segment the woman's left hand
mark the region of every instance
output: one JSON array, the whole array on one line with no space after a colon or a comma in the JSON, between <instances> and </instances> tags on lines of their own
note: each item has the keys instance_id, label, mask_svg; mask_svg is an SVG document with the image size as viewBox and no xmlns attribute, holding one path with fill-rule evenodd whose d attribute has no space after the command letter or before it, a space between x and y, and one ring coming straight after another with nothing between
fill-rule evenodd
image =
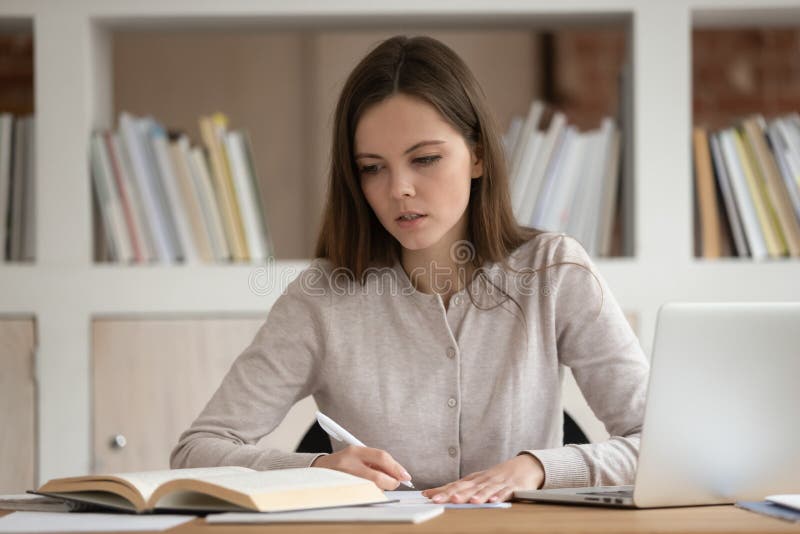
<instances>
[{"instance_id":1,"label":"woman's left hand","mask_svg":"<svg viewBox=\"0 0 800 534\"><path fill-rule=\"evenodd\" d=\"M483 471L473 473L461 479L439 487L423 490L422 495L431 499L436 503L471 503L502 502L509 499L515 490L540 488L544 480L544 471L542 465L535 456L525 453Z\"/></svg>"}]
</instances>

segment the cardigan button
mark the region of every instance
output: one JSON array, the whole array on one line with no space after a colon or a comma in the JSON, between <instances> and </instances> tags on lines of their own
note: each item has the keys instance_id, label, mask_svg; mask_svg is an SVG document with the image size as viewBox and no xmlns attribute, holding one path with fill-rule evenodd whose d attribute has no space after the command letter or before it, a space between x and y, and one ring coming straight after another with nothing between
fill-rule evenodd
<instances>
[{"instance_id":1,"label":"cardigan button","mask_svg":"<svg viewBox=\"0 0 800 534\"><path fill-rule=\"evenodd\" d=\"M455 398L450 398L447 403L449 407L453 408L456 406L457 402Z\"/></svg>"},{"instance_id":2,"label":"cardigan button","mask_svg":"<svg viewBox=\"0 0 800 534\"><path fill-rule=\"evenodd\" d=\"M451 447L448 449L448 453L450 457L455 457L457 453L457 449L455 447Z\"/></svg>"},{"instance_id":3,"label":"cardigan button","mask_svg":"<svg viewBox=\"0 0 800 534\"><path fill-rule=\"evenodd\" d=\"M447 356L449 359L453 359L454 358L456 354L456 350L452 347L448 347L446 352Z\"/></svg>"}]
</instances>

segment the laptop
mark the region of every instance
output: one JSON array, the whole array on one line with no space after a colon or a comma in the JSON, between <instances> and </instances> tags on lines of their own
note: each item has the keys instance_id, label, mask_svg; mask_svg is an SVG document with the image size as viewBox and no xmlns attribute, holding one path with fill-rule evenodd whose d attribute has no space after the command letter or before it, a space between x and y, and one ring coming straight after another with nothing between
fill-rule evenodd
<instances>
[{"instance_id":1,"label":"laptop","mask_svg":"<svg viewBox=\"0 0 800 534\"><path fill-rule=\"evenodd\" d=\"M635 484L628 486L516 491L516 499L544 502L639 508L720 504L744 500L760 500L771 494L800 493L800 303L671 303L661 307L658 313Z\"/></svg>"}]
</instances>

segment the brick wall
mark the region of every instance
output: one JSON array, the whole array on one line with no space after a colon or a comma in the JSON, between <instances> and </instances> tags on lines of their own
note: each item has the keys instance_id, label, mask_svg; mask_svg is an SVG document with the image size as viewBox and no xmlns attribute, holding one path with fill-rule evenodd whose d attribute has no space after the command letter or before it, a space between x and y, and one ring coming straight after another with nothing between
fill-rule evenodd
<instances>
[{"instance_id":1,"label":"brick wall","mask_svg":"<svg viewBox=\"0 0 800 534\"><path fill-rule=\"evenodd\" d=\"M566 113L569 123L583 130L597 127L604 116L617 115L619 88L619 73L626 59L626 34L619 30L563 30L552 34L552 65L549 80L550 86L543 91L545 98Z\"/></svg>"},{"instance_id":2,"label":"brick wall","mask_svg":"<svg viewBox=\"0 0 800 534\"><path fill-rule=\"evenodd\" d=\"M737 117L758 112L768 117L791 111L800 111L800 30L793 29L741 30L703 30L693 32L693 103L694 123L716 128L726 126Z\"/></svg>"},{"instance_id":3,"label":"brick wall","mask_svg":"<svg viewBox=\"0 0 800 534\"><path fill-rule=\"evenodd\" d=\"M727 126L738 117L759 112L769 117L791 111L800 111L800 30L781 28L770 29L696 30L692 32L693 122L713 128ZM553 50L554 58L551 94L555 105L566 110L572 121L583 128L596 127L603 115L616 113L618 88L616 74L625 60L625 33L621 30L567 30L553 34Z\"/></svg>"}]
</instances>

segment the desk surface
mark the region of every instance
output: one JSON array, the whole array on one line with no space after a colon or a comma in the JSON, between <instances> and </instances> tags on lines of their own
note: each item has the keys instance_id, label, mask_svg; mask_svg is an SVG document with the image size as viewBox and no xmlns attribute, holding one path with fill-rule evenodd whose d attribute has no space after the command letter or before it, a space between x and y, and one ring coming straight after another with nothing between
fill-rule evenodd
<instances>
[{"instance_id":1,"label":"desk surface","mask_svg":"<svg viewBox=\"0 0 800 534\"><path fill-rule=\"evenodd\" d=\"M630 510L520 503L514 503L510 509L448 510L441 516L420 524L371 524L367 523L252 525L207 525L201 517L169 531L174 534L209 534L289 532L297 534L314 533L394 533L434 534L453 533L463 534L501 531L505 533L671 533L757 533L800 532L800 524L787 522L728 506L712 506L643 510Z\"/></svg>"}]
</instances>

